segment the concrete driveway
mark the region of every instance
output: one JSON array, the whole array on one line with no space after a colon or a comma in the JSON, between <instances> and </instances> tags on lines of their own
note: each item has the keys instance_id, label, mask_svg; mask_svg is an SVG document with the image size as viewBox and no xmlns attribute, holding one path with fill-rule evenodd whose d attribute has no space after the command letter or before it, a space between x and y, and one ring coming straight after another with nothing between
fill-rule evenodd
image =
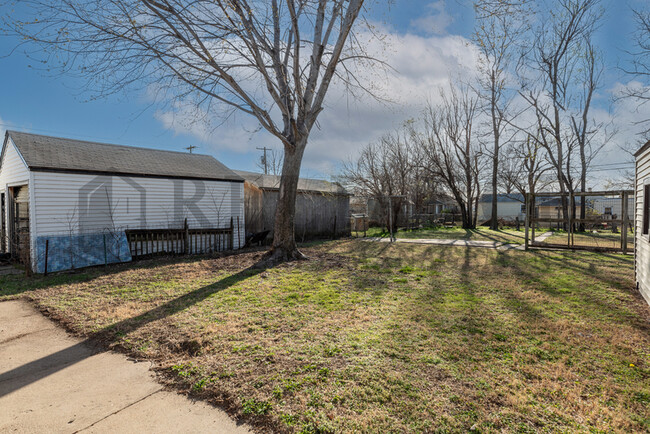
<instances>
[{"instance_id":1,"label":"concrete driveway","mask_svg":"<svg viewBox=\"0 0 650 434\"><path fill-rule=\"evenodd\" d=\"M133 433L151 432L214 433L249 433L249 427L237 424L225 412L202 402L194 402L181 395L164 390L155 380L148 363L132 362L122 355L94 347L87 342L70 336L24 301L0 302L0 432L58 433L93 432L99 433L108 432Z\"/></svg>"}]
</instances>

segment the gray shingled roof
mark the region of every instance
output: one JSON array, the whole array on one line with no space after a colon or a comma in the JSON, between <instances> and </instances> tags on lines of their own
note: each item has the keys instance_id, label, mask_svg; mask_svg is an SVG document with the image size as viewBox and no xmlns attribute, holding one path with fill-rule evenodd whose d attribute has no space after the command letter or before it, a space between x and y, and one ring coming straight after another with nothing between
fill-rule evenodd
<instances>
[{"instance_id":1,"label":"gray shingled roof","mask_svg":"<svg viewBox=\"0 0 650 434\"><path fill-rule=\"evenodd\" d=\"M350 195L341 185L324 180L320 180L304 178L300 178L298 182L298 191L313 192L342 195ZM236 173L247 181L262 189L279 189L280 180L280 176L274 175L268 175L245 171L235 170Z\"/></svg>"},{"instance_id":2,"label":"gray shingled roof","mask_svg":"<svg viewBox=\"0 0 650 434\"><path fill-rule=\"evenodd\" d=\"M90 173L105 173L144 176L197 179L243 181L240 177L212 156L116 145L53 137L13 131L7 131L6 135L11 138L24 159L30 170L45 170Z\"/></svg>"}]
</instances>

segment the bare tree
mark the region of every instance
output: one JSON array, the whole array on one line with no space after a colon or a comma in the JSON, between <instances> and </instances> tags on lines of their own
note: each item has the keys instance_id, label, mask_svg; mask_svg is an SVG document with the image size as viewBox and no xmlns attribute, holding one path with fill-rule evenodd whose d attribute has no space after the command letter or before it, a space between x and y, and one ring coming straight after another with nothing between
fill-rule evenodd
<instances>
[{"instance_id":1,"label":"bare tree","mask_svg":"<svg viewBox=\"0 0 650 434\"><path fill-rule=\"evenodd\" d=\"M492 196L490 229L498 230L498 212L497 208L498 196L500 151L505 130L508 126L507 118L513 95L507 88L508 76L517 44L525 29L522 18L526 8L527 0L514 1L498 0L478 0L473 3L477 18L474 36L479 52L479 85L481 89L479 93L484 103L484 111L488 114L492 144L487 150L492 162L492 175L491 180Z\"/></svg>"},{"instance_id":2,"label":"bare tree","mask_svg":"<svg viewBox=\"0 0 650 434\"><path fill-rule=\"evenodd\" d=\"M297 185L302 159L311 131L324 107L325 98L332 82L337 76L348 85L356 85L352 62L369 61L352 32L365 0L140 0L3 0L4 28L23 38L26 43L42 49L31 53L44 62L54 64L64 72L80 72L102 96L135 85L151 85L164 97L171 95L211 111L221 107L227 113L239 112L254 117L261 127L283 143L284 153L272 248L268 258L269 262L302 258L295 241L294 222ZM26 11L32 16L18 17L16 11Z\"/></svg>"},{"instance_id":3,"label":"bare tree","mask_svg":"<svg viewBox=\"0 0 650 434\"><path fill-rule=\"evenodd\" d=\"M647 104L650 100L650 8L645 10L642 9L634 10L635 20L637 24L637 28L634 36L635 50L629 53L631 56L631 66L624 71L629 74L634 78L641 81L641 86L629 86L623 91L622 96L632 98L638 101L639 106ZM646 136L650 135L650 118L641 121L646 127L643 133Z\"/></svg>"},{"instance_id":4,"label":"bare tree","mask_svg":"<svg viewBox=\"0 0 650 434\"><path fill-rule=\"evenodd\" d=\"M540 144L540 140L526 134L524 139L520 141L513 141L507 148L500 166L500 182L506 193L511 193L515 191L525 197L528 192L532 194L547 187L552 181L548 176L552 168L545 155L545 150Z\"/></svg>"},{"instance_id":5,"label":"bare tree","mask_svg":"<svg viewBox=\"0 0 650 434\"><path fill-rule=\"evenodd\" d=\"M270 152L265 152L260 159L256 164L258 168L266 173L273 175L280 175L282 172L283 152L273 149L268 151Z\"/></svg>"},{"instance_id":6,"label":"bare tree","mask_svg":"<svg viewBox=\"0 0 650 434\"><path fill-rule=\"evenodd\" d=\"M429 105L424 114L424 132L413 136L419 138L419 145L423 150L426 157L423 167L433 176L440 181L454 198L461 212L463 228L472 229L477 225L477 209L480 196L481 174L483 167L483 157L473 129L478 107L478 98L470 95L467 87L462 86L457 90L452 86L449 92L442 92L442 103L438 106Z\"/></svg>"},{"instance_id":7,"label":"bare tree","mask_svg":"<svg viewBox=\"0 0 650 434\"><path fill-rule=\"evenodd\" d=\"M350 186L356 195L374 198L379 202L381 209L386 211L386 227L388 227L388 213L392 213L393 230L397 229L399 214L412 192L415 171L414 150L409 137L404 130L386 134L376 143L365 146L362 150L357 160L344 162L340 177L341 182Z\"/></svg>"},{"instance_id":8,"label":"bare tree","mask_svg":"<svg viewBox=\"0 0 650 434\"><path fill-rule=\"evenodd\" d=\"M595 121L589 115L594 94L600 85L603 66L600 56L594 47L590 39L586 38L584 42L582 60L579 66L578 80L582 88L583 93L579 100L579 112L571 116L572 130L580 161L580 172L579 187L581 192L586 192L586 183L588 169L595 157L607 142L607 138L602 138L598 141L597 134L604 131L604 123ZM583 196L580 201L580 219L584 220L586 216L586 201ZM580 230L584 232L584 223L579 223Z\"/></svg>"},{"instance_id":9,"label":"bare tree","mask_svg":"<svg viewBox=\"0 0 650 434\"><path fill-rule=\"evenodd\" d=\"M562 195L562 208L564 217L568 215L568 203L565 193L573 191L571 152L575 142L572 138L571 124L568 118L574 99L574 84L576 65L580 58L576 54L580 52L584 41L589 41L602 15L600 0L556 0L548 13L542 14L539 27L534 31L533 47L523 60L526 75L532 70L539 74L531 80L525 80L520 94L534 110L536 121L535 129L540 132L535 137L541 146L545 148L547 157L555 169L559 188Z\"/></svg>"}]
</instances>

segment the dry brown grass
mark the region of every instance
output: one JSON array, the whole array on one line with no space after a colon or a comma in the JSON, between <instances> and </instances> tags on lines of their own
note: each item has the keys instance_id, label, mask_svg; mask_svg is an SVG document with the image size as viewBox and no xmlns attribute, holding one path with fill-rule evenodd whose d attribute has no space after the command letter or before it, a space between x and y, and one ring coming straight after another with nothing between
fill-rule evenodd
<instances>
[{"instance_id":1,"label":"dry brown grass","mask_svg":"<svg viewBox=\"0 0 650 434\"><path fill-rule=\"evenodd\" d=\"M648 431L650 424L650 310L634 290L631 257L573 252L525 252L343 241L313 246L305 250L312 260L287 264L264 271L249 269L262 255L257 251L224 258L158 261L114 268L110 274L91 273L79 282L50 286L39 280L40 289L24 293L78 334L102 340L110 346L153 361L165 384L210 401L256 424L263 430L315 432L342 431L390 432L457 431L505 432L548 431Z\"/></svg>"}]
</instances>

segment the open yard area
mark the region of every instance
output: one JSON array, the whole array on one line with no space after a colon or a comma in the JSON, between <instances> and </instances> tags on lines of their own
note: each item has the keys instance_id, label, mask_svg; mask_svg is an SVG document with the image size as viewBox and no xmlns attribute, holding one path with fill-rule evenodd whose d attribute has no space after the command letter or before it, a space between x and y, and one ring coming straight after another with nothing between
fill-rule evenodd
<instances>
[{"instance_id":1,"label":"open yard area","mask_svg":"<svg viewBox=\"0 0 650 434\"><path fill-rule=\"evenodd\" d=\"M265 271L248 268L263 254L255 251L227 257L150 260L128 265L91 269L76 274L29 278L10 276L0 278L0 297L27 297L75 333L100 340L109 346L153 361L163 383L216 404L266 431L311 432L504 432L647 432L650 428L650 309L634 289L632 256L563 251L512 251L379 243L351 240L314 244L303 249L311 260L286 264Z\"/></svg>"},{"instance_id":2,"label":"open yard area","mask_svg":"<svg viewBox=\"0 0 650 434\"><path fill-rule=\"evenodd\" d=\"M517 244L523 244L525 240L525 235L522 224L521 230L511 229L504 229L496 231L484 227L480 227L476 229L463 229L460 227L455 227L447 228L443 227L427 228L412 230L400 230L395 233L396 238L409 239L445 239L483 241L490 241ZM367 232L367 237L377 237L388 238L391 234L378 227L372 227ZM361 231L358 235L363 236ZM354 231L352 235L357 235Z\"/></svg>"},{"instance_id":3,"label":"open yard area","mask_svg":"<svg viewBox=\"0 0 650 434\"><path fill-rule=\"evenodd\" d=\"M615 248L620 249L621 245L621 232L615 233L611 231L601 230L585 232L577 232L573 234L573 242L575 246L581 246L603 248ZM551 237L546 238L545 243L550 244L558 244L567 245L569 233L563 231L555 231ZM633 232L628 232L627 240L629 249L633 249L635 240ZM543 229L537 233L543 233Z\"/></svg>"}]
</instances>

